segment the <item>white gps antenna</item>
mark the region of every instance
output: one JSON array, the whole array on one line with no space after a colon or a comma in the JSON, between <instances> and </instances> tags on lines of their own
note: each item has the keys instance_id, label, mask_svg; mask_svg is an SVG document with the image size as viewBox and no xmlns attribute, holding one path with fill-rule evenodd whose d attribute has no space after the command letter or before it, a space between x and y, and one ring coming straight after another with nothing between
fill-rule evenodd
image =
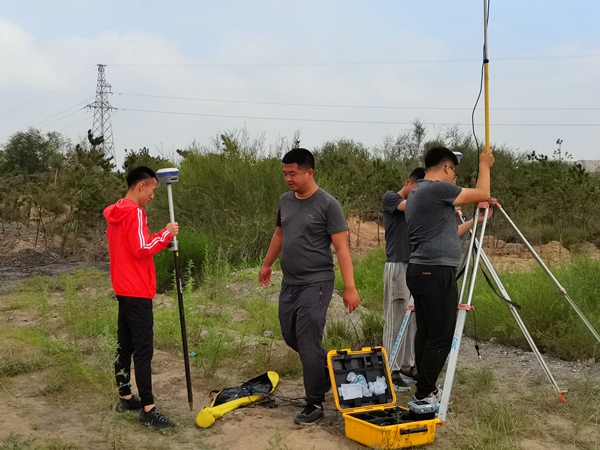
<instances>
[{"instance_id":1,"label":"white gps antenna","mask_svg":"<svg viewBox=\"0 0 600 450\"><path fill-rule=\"evenodd\" d=\"M458 164L460 164L463 156L464 155L460 152L453 152L456 157L458 161Z\"/></svg>"}]
</instances>

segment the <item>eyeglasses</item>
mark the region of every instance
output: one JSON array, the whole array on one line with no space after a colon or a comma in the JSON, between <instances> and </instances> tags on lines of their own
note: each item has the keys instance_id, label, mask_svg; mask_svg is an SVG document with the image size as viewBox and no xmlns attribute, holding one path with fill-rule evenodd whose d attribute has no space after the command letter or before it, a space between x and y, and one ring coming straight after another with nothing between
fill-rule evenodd
<instances>
[{"instance_id":1,"label":"eyeglasses","mask_svg":"<svg viewBox=\"0 0 600 450\"><path fill-rule=\"evenodd\" d=\"M446 164L446 167L450 167L453 170L454 174L454 181L458 180L457 179L457 177L456 170L454 166L448 164L447 166Z\"/></svg>"}]
</instances>

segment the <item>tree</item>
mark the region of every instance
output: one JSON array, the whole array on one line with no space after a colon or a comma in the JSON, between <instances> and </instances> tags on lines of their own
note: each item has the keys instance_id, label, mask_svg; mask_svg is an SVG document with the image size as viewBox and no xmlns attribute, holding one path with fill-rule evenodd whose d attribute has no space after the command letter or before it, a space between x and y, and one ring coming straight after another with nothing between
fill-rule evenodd
<instances>
[{"instance_id":1,"label":"tree","mask_svg":"<svg viewBox=\"0 0 600 450\"><path fill-rule=\"evenodd\" d=\"M75 243L77 238L104 227L104 220L102 215L104 208L124 195L125 191L125 185L122 175L114 171L115 167L112 161L112 157L107 157L102 149L93 146L89 148L84 144L79 144L68 153L64 171L59 180L57 194L67 206L67 213L62 225L62 235L63 239L61 249L64 253L68 237L72 235Z\"/></svg>"},{"instance_id":2,"label":"tree","mask_svg":"<svg viewBox=\"0 0 600 450\"><path fill-rule=\"evenodd\" d=\"M44 136L39 129L30 128L25 132L18 132L12 135L2 149L2 165L1 169L2 173L8 174L23 173L28 175L32 175L50 171L52 166L65 150L70 142L57 133L48 133Z\"/></svg>"},{"instance_id":3,"label":"tree","mask_svg":"<svg viewBox=\"0 0 600 450\"><path fill-rule=\"evenodd\" d=\"M3 223L15 221L27 224L31 221L37 222L38 236L40 231L44 232L44 222L49 212L54 215L59 214L61 209L53 195L60 170L65 160L65 153L70 144L69 140L54 132L42 134L40 130L30 128L24 132L18 132L12 135L2 149L0 161L0 171L4 176L0 188L0 195L2 202L0 209L0 219Z\"/></svg>"},{"instance_id":4,"label":"tree","mask_svg":"<svg viewBox=\"0 0 600 450\"><path fill-rule=\"evenodd\" d=\"M151 156L148 148L144 147L137 151L125 149L126 154L122 167L126 174L132 169L139 166L146 166L151 168L155 171L164 168L172 167L173 163L167 159L160 156Z\"/></svg>"}]
</instances>

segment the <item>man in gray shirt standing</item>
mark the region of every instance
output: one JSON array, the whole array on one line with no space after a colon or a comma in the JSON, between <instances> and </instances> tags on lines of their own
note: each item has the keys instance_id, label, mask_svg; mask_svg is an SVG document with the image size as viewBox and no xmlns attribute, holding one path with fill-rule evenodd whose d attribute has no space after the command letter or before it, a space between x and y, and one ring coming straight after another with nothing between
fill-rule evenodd
<instances>
[{"instance_id":1,"label":"man in gray shirt standing","mask_svg":"<svg viewBox=\"0 0 600 450\"><path fill-rule=\"evenodd\" d=\"M425 177L425 169L420 167L414 169L399 192L387 191L382 197L382 211L386 245L386 262L384 268L384 311L385 325L383 331L383 345L390 356L405 315L410 296L410 292L406 284L406 271L409 260L410 251L404 211L407 197L417 185L417 181ZM395 389L400 392L407 392L410 388L403 379L401 375L405 375L410 382L415 382L416 378L414 340L416 329L415 317L412 313L404 331L404 339L398 349L390 368Z\"/></svg>"},{"instance_id":2,"label":"man in gray shirt standing","mask_svg":"<svg viewBox=\"0 0 600 450\"><path fill-rule=\"evenodd\" d=\"M415 302L415 311L417 326L415 349L418 374L414 399L426 401L439 407L442 392L435 385L451 348L457 314L458 294L456 274L462 251L459 234L467 230L462 226L457 228L454 205L472 204L486 201L490 195L490 168L495 161L490 149L480 153L478 178L475 189L462 188L455 185L458 160L455 154L445 147L431 148L425 155L426 174L424 179L419 181L406 203L405 214L411 250L410 260L407 270L407 283Z\"/></svg>"},{"instance_id":3,"label":"man in gray shirt standing","mask_svg":"<svg viewBox=\"0 0 600 450\"><path fill-rule=\"evenodd\" d=\"M299 354L302 363L306 400L306 405L303 410L293 421L297 424L312 423L324 417L322 404L325 394L331 385L326 370L326 352L321 343L325 326L327 310L332 297L335 276L331 244L334 244L345 287L343 298L344 304L351 313L361 302L354 281L353 268L348 246L348 229L345 217L337 200L318 186L314 179L314 157L307 149L295 148L283 157L283 172L290 191L282 195L279 202L276 226L268 251L258 275L260 285L265 286L271 283L272 266L279 255L283 276L279 300L279 318L283 337L286 343Z\"/></svg>"}]
</instances>

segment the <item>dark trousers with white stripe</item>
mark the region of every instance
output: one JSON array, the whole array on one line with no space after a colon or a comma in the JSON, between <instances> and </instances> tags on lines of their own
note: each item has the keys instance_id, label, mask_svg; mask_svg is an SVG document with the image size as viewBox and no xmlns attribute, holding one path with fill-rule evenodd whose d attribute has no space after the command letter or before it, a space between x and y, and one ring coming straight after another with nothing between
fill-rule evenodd
<instances>
[{"instance_id":1,"label":"dark trousers with white stripe","mask_svg":"<svg viewBox=\"0 0 600 450\"><path fill-rule=\"evenodd\" d=\"M130 380L131 376L131 361L133 356L135 372L135 379L139 394L144 405L154 404L154 399L152 391L152 379L151 362L153 355L153 323L152 300L132 297L117 296L119 304L118 321L118 345L115 364L115 374L120 397L131 394Z\"/></svg>"}]
</instances>

